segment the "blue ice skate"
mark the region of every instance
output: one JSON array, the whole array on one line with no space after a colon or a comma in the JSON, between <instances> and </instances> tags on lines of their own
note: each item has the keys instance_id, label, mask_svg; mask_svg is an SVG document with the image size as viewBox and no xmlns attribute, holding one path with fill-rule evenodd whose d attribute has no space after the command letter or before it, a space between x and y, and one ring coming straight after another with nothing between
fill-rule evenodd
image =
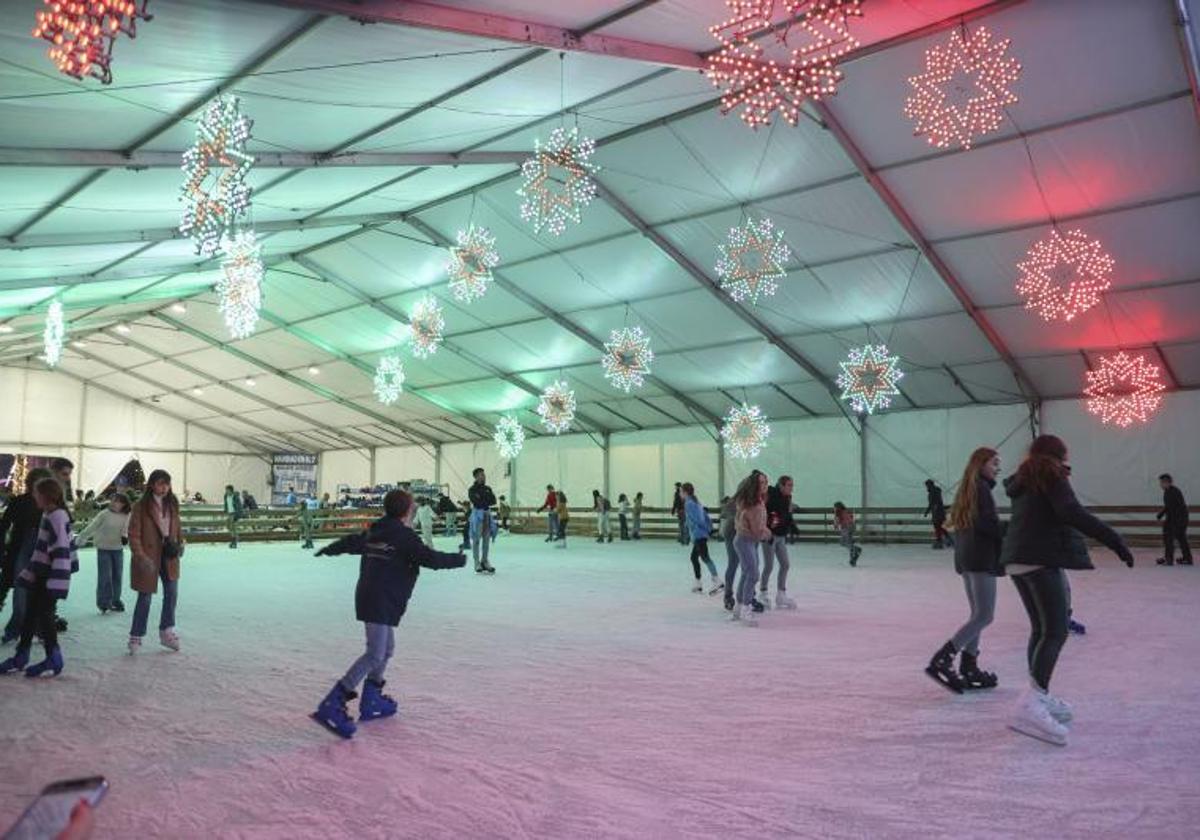
<instances>
[{"instance_id":1,"label":"blue ice skate","mask_svg":"<svg viewBox=\"0 0 1200 840\"><path fill-rule=\"evenodd\" d=\"M28 666L25 670L25 676L32 678L40 677L44 672L51 671L53 676L57 676L62 672L64 665L64 660L60 648L56 646L46 659L34 665Z\"/></svg>"},{"instance_id":2,"label":"blue ice skate","mask_svg":"<svg viewBox=\"0 0 1200 840\"><path fill-rule=\"evenodd\" d=\"M22 670L27 666L29 655L29 647L18 648L13 656L1 662L0 663L0 675Z\"/></svg>"},{"instance_id":3,"label":"blue ice skate","mask_svg":"<svg viewBox=\"0 0 1200 840\"><path fill-rule=\"evenodd\" d=\"M359 707L360 714L359 721L366 721L395 715L398 710L398 705L395 699L381 692L387 681L376 682L368 678L364 684L362 697Z\"/></svg>"},{"instance_id":4,"label":"blue ice skate","mask_svg":"<svg viewBox=\"0 0 1200 840\"><path fill-rule=\"evenodd\" d=\"M344 738L350 739L356 731L356 725L347 712L346 702L357 697L356 692L346 690L339 680L325 697L311 717L331 731Z\"/></svg>"}]
</instances>

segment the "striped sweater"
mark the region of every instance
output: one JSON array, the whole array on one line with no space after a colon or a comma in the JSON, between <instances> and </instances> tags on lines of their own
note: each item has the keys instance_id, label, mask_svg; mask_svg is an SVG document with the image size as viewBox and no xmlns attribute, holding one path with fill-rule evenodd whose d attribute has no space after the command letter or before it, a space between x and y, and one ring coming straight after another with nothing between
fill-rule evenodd
<instances>
[{"instance_id":1,"label":"striped sweater","mask_svg":"<svg viewBox=\"0 0 1200 840\"><path fill-rule=\"evenodd\" d=\"M47 590L53 597L66 598L68 593L70 577L79 567L69 514L63 508L42 515L35 549L29 564L20 574L19 579L26 587L44 581Z\"/></svg>"}]
</instances>

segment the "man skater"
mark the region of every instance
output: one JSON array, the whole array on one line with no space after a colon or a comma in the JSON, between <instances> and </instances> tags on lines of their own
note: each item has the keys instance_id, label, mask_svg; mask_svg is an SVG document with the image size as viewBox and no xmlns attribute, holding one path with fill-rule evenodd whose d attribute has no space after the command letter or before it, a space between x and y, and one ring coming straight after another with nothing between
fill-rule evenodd
<instances>
[{"instance_id":1,"label":"man skater","mask_svg":"<svg viewBox=\"0 0 1200 840\"><path fill-rule=\"evenodd\" d=\"M1180 565L1194 565L1186 533L1188 525L1188 508L1182 493L1178 487L1174 486L1172 477L1168 472L1159 476L1159 483L1163 490L1163 508L1155 517L1163 521L1163 535L1165 556L1157 561L1159 565L1174 566L1174 552L1176 540L1180 543L1181 552Z\"/></svg>"},{"instance_id":2,"label":"man skater","mask_svg":"<svg viewBox=\"0 0 1200 840\"><path fill-rule=\"evenodd\" d=\"M488 561L488 553L492 535L493 519L491 509L496 503L496 498L492 490L486 483L485 471L481 466L473 469L474 484L469 488L468 495L472 509L467 527L470 535L472 552L476 573L494 574L495 570Z\"/></svg>"},{"instance_id":3,"label":"man skater","mask_svg":"<svg viewBox=\"0 0 1200 840\"><path fill-rule=\"evenodd\" d=\"M931 516L935 539L932 545L933 549L942 549L948 544L952 546L954 542L944 527L946 516L946 510L941 489L931 478L924 481L927 492L927 506L922 516Z\"/></svg>"},{"instance_id":4,"label":"man skater","mask_svg":"<svg viewBox=\"0 0 1200 840\"><path fill-rule=\"evenodd\" d=\"M544 511L548 513L548 535L545 542L552 542L558 539L558 533L557 494L553 485L549 484L546 486L547 494L543 503L537 510L538 514Z\"/></svg>"}]
</instances>

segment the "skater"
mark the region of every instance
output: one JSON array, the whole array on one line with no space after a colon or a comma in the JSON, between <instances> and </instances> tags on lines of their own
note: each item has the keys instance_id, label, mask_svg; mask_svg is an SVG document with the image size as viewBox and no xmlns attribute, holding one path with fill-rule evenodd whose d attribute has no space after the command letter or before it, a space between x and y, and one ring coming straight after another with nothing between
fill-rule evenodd
<instances>
[{"instance_id":1,"label":"skater","mask_svg":"<svg viewBox=\"0 0 1200 840\"><path fill-rule=\"evenodd\" d=\"M351 738L358 728L347 712L346 702L356 697L359 684L366 680L359 706L359 722L395 715L399 707L394 699L383 693L385 668L394 651L394 633L405 612L422 567L433 569L463 568L466 555L437 552L424 545L410 527L415 511L412 495L402 490L391 490L384 496L384 516L373 523L368 531L342 538L319 550L317 556L360 554L360 571L355 593L356 618L365 626L366 649L320 703L312 718L344 738Z\"/></svg>"},{"instance_id":2,"label":"skater","mask_svg":"<svg viewBox=\"0 0 1200 840\"><path fill-rule=\"evenodd\" d=\"M716 595L725 587L718 575L716 567L708 553L708 541L712 532L712 522L707 511L696 497L694 486L689 482L681 484L681 493L685 506L685 516L692 542L692 547L690 557L695 581L692 591L699 594L704 591L701 582L702 577L700 564L701 560L710 573L711 586L708 595Z\"/></svg>"},{"instance_id":3,"label":"skater","mask_svg":"<svg viewBox=\"0 0 1200 840\"><path fill-rule=\"evenodd\" d=\"M36 545L42 513L36 500L35 489L40 480L53 477L48 469L34 468L28 472L23 494L12 499L5 509L0 522L0 610L10 590L12 594L12 613L3 633L2 643L6 644L18 638L24 625L29 592L25 587L13 587L17 577L29 563Z\"/></svg>"},{"instance_id":4,"label":"skater","mask_svg":"<svg viewBox=\"0 0 1200 840\"><path fill-rule=\"evenodd\" d=\"M67 511L63 485L57 478L47 477L39 480L34 487L34 496L42 514L38 527L35 546L29 562L17 577L16 584L28 591L27 609L14 656L0 663L0 675L23 669L27 677L37 677L48 671L54 676L60 674L64 666L63 656L58 643L58 632L55 610L56 601L67 597L71 575L78 571L78 562L70 515ZM34 665L27 665L34 634L41 636L46 655L43 661Z\"/></svg>"},{"instance_id":5,"label":"skater","mask_svg":"<svg viewBox=\"0 0 1200 840\"><path fill-rule=\"evenodd\" d=\"M471 547L476 573L493 575L496 571L488 561L489 545L495 536L496 526L491 509L496 503L496 498L491 488L487 485L485 472L482 467L476 467L472 473L474 481L468 492L471 509L467 530L470 536Z\"/></svg>"},{"instance_id":6,"label":"skater","mask_svg":"<svg viewBox=\"0 0 1200 840\"><path fill-rule=\"evenodd\" d=\"M242 518L244 508L242 496L239 495L232 485L226 485L223 502L224 511L226 519L226 526L231 538L229 548L234 549L238 548L239 529L238 522Z\"/></svg>"},{"instance_id":7,"label":"skater","mask_svg":"<svg viewBox=\"0 0 1200 840\"><path fill-rule=\"evenodd\" d=\"M674 494L670 513L677 518L678 526L678 542L684 545L688 544L689 539L687 529L684 506L681 491L681 482L676 482L674 486Z\"/></svg>"},{"instance_id":8,"label":"skater","mask_svg":"<svg viewBox=\"0 0 1200 840\"><path fill-rule=\"evenodd\" d=\"M636 541L641 539L641 524L643 509L643 504L644 494L640 491L635 494L633 503L632 518L632 539Z\"/></svg>"},{"instance_id":9,"label":"skater","mask_svg":"<svg viewBox=\"0 0 1200 840\"><path fill-rule=\"evenodd\" d=\"M727 611L733 611L735 604L735 577L740 562L734 541L736 537L736 501L731 497L727 496L722 499L720 515L719 531L725 547L727 562L724 579L724 606Z\"/></svg>"},{"instance_id":10,"label":"skater","mask_svg":"<svg viewBox=\"0 0 1200 840\"><path fill-rule=\"evenodd\" d=\"M97 607L102 614L126 611L121 599L122 579L124 559L124 546L128 544L130 511L129 499L123 494L114 494L106 508L97 514L78 536L77 545L85 545L89 539L93 540L97 551L98 572L96 596Z\"/></svg>"},{"instance_id":11,"label":"skater","mask_svg":"<svg viewBox=\"0 0 1200 840\"><path fill-rule=\"evenodd\" d=\"M434 536L433 513L432 502L428 497L424 497L420 500L415 517L423 543L430 548L434 548Z\"/></svg>"},{"instance_id":12,"label":"skater","mask_svg":"<svg viewBox=\"0 0 1200 840\"><path fill-rule=\"evenodd\" d=\"M849 566L855 567L861 554L862 547L854 543L855 523L854 514L840 500L833 504L834 518L834 527L839 533L839 543L849 551Z\"/></svg>"},{"instance_id":13,"label":"skater","mask_svg":"<svg viewBox=\"0 0 1200 840\"><path fill-rule=\"evenodd\" d=\"M472 514L474 509L471 501L469 498L459 503L459 510L461 510L463 516L462 533L462 539L458 550L465 552L471 548L471 540L470 523Z\"/></svg>"},{"instance_id":14,"label":"skater","mask_svg":"<svg viewBox=\"0 0 1200 840\"><path fill-rule=\"evenodd\" d=\"M629 524L629 516L631 508L627 495L621 492L618 498L618 509L619 531L621 541L627 541L630 539Z\"/></svg>"},{"instance_id":15,"label":"skater","mask_svg":"<svg viewBox=\"0 0 1200 840\"><path fill-rule=\"evenodd\" d=\"M610 518L611 504L598 490L593 490L593 506L597 519L597 537L596 542L600 543L612 541Z\"/></svg>"},{"instance_id":16,"label":"skater","mask_svg":"<svg viewBox=\"0 0 1200 840\"><path fill-rule=\"evenodd\" d=\"M289 486L284 501L285 506L293 508L297 505L297 498L294 486Z\"/></svg>"},{"instance_id":17,"label":"skater","mask_svg":"<svg viewBox=\"0 0 1200 840\"><path fill-rule=\"evenodd\" d=\"M558 539L559 530L557 508L558 500L558 496L552 484L548 484L546 487L547 494L543 503L537 510L536 513L546 512L548 520L548 535L545 542L552 542Z\"/></svg>"},{"instance_id":18,"label":"skater","mask_svg":"<svg viewBox=\"0 0 1200 840\"><path fill-rule=\"evenodd\" d=\"M996 597L996 577L1004 575L999 560L1003 532L992 494L1000 467L1000 459L996 450L982 446L972 453L964 470L950 513L949 522L957 537L955 541L955 571L962 577L970 612L968 620L933 656L926 669L927 675L957 694L969 690L994 688L998 682L996 675L979 669L977 663L980 635L993 621ZM961 656L957 673L953 666L956 653Z\"/></svg>"},{"instance_id":19,"label":"skater","mask_svg":"<svg viewBox=\"0 0 1200 840\"><path fill-rule=\"evenodd\" d=\"M793 479L789 476L784 475L779 477L775 485L769 488L766 503L768 526L772 536L763 544L764 564L759 592L759 601L768 609L772 604L769 593L770 578L774 560L778 565L777 585L774 606L783 609L796 609L796 602L787 595L787 578L790 567L787 538L795 527L792 508Z\"/></svg>"},{"instance_id":20,"label":"skater","mask_svg":"<svg viewBox=\"0 0 1200 840\"><path fill-rule=\"evenodd\" d=\"M437 508L437 512L443 516L444 536L451 537L455 536L455 524L457 512L457 508L451 499L445 494L440 494Z\"/></svg>"},{"instance_id":21,"label":"skater","mask_svg":"<svg viewBox=\"0 0 1200 840\"><path fill-rule=\"evenodd\" d=\"M175 628L175 617L181 561L185 546L182 536L178 500L171 490L171 476L165 470L158 469L151 471L143 495L132 508L129 527L131 558L131 587L138 592L128 644L128 651L132 656L140 650L147 627L152 599L161 580L164 588L159 626L160 644L176 652L180 651L180 639Z\"/></svg>"},{"instance_id":22,"label":"skater","mask_svg":"<svg viewBox=\"0 0 1200 840\"><path fill-rule=\"evenodd\" d=\"M505 495L500 495L497 504L497 515L499 519L499 528L505 531L509 531L509 519L511 515L511 506L507 503Z\"/></svg>"},{"instance_id":23,"label":"skater","mask_svg":"<svg viewBox=\"0 0 1200 840\"><path fill-rule=\"evenodd\" d=\"M735 547L739 557L742 576L737 589L735 605L730 620L743 622L753 627L757 622L753 614L762 612L765 608L754 596L758 575L757 561L760 544L772 536L767 524L767 514L765 505L769 483L767 475L754 470L739 486L734 497L736 502Z\"/></svg>"},{"instance_id":24,"label":"skater","mask_svg":"<svg viewBox=\"0 0 1200 840\"><path fill-rule=\"evenodd\" d=\"M1163 490L1163 507L1155 517L1163 522L1164 557L1157 560L1160 565L1174 566L1174 553L1176 541L1180 544L1181 552L1180 565L1193 565L1193 559L1187 536L1189 514L1187 505L1180 489L1173 484L1172 476L1166 472L1159 476L1160 486Z\"/></svg>"},{"instance_id":25,"label":"skater","mask_svg":"<svg viewBox=\"0 0 1200 840\"><path fill-rule=\"evenodd\" d=\"M944 525L946 518L946 511L941 488L930 478L924 482L927 493L927 506L922 516L931 516L935 539L931 547L938 550L944 549L945 545L950 539Z\"/></svg>"},{"instance_id":26,"label":"skater","mask_svg":"<svg viewBox=\"0 0 1200 840\"><path fill-rule=\"evenodd\" d=\"M570 517L567 498L564 492L556 491L556 515L557 531L555 536L558 543L558 548L566 549L567 528Z\"/></svg>"},{"instance_id":27,"label":"skater","mask_svg":"<svg viewBox=\"0 0 1200 840\"><path fill-rule=\"evenodd\" d=\"M1065 569L1094 569L1083 536L1091 537L1113 550L1130 569L1135 559L1119 534L1081 507L1069 482L1068 450L1063 441L1054 435L1042 435L1035 439L1015 475L1005 481L1006 494L1011 498L1012 515L1002 546L1001 565L1011 577L1029 617L1031 630L1027 653L1031 685L1021 698L1009 727L1016 731L1057 745L1065 745L1068 731L1064 724L1072 719L1071 707L1047 691L1055 665L1066 638L1070 604Z\"/></svg>"},{"instance_id":28,"label":"skater","mask_svg":"<svg viewBox=\"0 0 1200 840\"><path fill-rule=\"evenodd\" d=\"M313 537L315 529L315 498L302 498L297 502L298 516L299 536L302 542L302 549L313 549Z\"/></svg>"}]
</instances>

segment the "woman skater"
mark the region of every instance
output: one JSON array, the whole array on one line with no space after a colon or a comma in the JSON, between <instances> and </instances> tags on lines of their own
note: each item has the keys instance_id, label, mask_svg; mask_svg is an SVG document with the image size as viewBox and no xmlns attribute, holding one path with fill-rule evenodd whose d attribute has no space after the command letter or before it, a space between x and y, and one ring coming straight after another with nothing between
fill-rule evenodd
<instances>
[{"instance_id":1,"label":"woman skater","mask_svg":"<svg viewBox=\"0 0 1200 840\"><path fill-rule=\"evenodd\" d=\"M1094 569L1083 536L1089 536L1111 549L1131 569L1135 560L1119 534L1081 507L1069 482L1068 451L1063 441L1052 434L1036 437L1015 475L1004 481L1012 506L1012 515L1002 548L1001 563L1014 582L1030 620L1031 631L1027 654L1031 685L1018 702L1010 729L1058 745L1065 745L1072 713L1069 705L1047 691L1057 659L1067 637L1070 604L1065 569Z\"/></svg>"},{"instance_id":2,"label":"woman skater","mask_svg":"<svg viewBox=\"0 0 1200 840\"><path fill-rule=\"evenodd\" d=\"M763 544L764 564L758 599L768 608L772 605L769 593L770 578L774 563L778 565L777 587L774 606L781 609L796 609L796 602L787 595L787 579L790 566L787 538L795 527L792 508L793 479L789 476L779 476L776 485L769 488L766 503L768 521L771 537Z\"/></svg>"},{"instance_id":3,"label":"woman skater","mask_svg":"<svg viewBox=\"0 0 1200 840\"><path fill-rule=\"evenodd\" d=\"M570 516L566 494L561 491L556 491L556 506L555 510L557 518L557 547L565 550L566 544L567 528Z\"/></svg>"},{"instance_id":4,"label":"woman skater","mask_svg":"<svg viewBox=\"0 0 1200 840\"><path fill-rule=\"evenodd\" d=\"M178 500L171 490L171 476L165 470L157 469L151 472L142 497L133 507L129 527L131 556L131 587L138 592L127 649L131 655L138 653L147 629L152 599L161 579L163 586L163 600L160 615L160 644L174 651L180 651L180 640L174 626L181 558L184 548L182 537Z\"/></svg>"},{"instance_id":5,"label":"woman skater","mask_svg":"<svg viewBox=\"0 0 1200 840\"><path fill-rule=\"evenodd\" d=\"M996 577L1004 574L999 562L1002 530L992 495L1000 465L998 453L992 448L980 447L970 456L957 490L948 521L955 534L955 571L961 575L966 592L970 613L968 620L934 655L926 669L928 675L954 692L961 693L966 689L994 688L998 683L995 674L979 670L977 663L980 635L993 621L996 597ZM954 656L961 653L958 673L953 670Z\"/></svg>"},{"instance_id":6,"label":"woman skater","mask_svg":"<svg viewBox=\"0 0 1200 840\"><path fill-rule=\"evenodd\" d=\"M77 543L83 546L90 537L94 542L97 552L98 569L96 603L101 613L126 611L121 599L122 577L124 558L124 545L128 544L130 509L129 498L122 493L116 493L112 497L106 509L99 512L79 535Z\"/></svg>"},{"instance_id":7,"label":"woman skater","mask_svg":"<svg viewBox=\"0 0 1200 840\"><path fill-rule=\"evenodd\" d=\"M731 620L745 622L749 627L758 624L753 614L764 611L764 607L754 596L758 575L757 563L759 544L771 538L771 533L767 526L767 514L765 505L769 483L766 474L756 471L741 482L734 496L737 510L735 524L735 547L739 556L742 575L739 584Z\"/></svg>"},{"instance_id":8,"label":"woman skater","mask_svg":"<svg viewBox=\"0 0 1200 840\"><path fill-rule=\"evenodd\" d=\"M708 553L708 541L712 531L712 524L708 513L696 496L694 486L688 482L681 485L681 492L685 507L685 514L692 543L690 558L695 580L692 591L698 593L703 591L700 561L704 563L710 574L711 582L710 595L716 595L725 587L718 576L716 567Z\"/></svg>"},{"instance_id":9,"label":"woman skater","mask_svg":"<svg viewBox=\"0 0 1200 840\"><path fill-rule=\"evenodd\" d=\"M726 551L727 562L724 581L724 606L727 611L733 611L735 604L735 579L739 561L738 553L735 547L736 529L736 501L732 496L723 498L720 514L720 532Z\"/></svg>"}]
</instances>

